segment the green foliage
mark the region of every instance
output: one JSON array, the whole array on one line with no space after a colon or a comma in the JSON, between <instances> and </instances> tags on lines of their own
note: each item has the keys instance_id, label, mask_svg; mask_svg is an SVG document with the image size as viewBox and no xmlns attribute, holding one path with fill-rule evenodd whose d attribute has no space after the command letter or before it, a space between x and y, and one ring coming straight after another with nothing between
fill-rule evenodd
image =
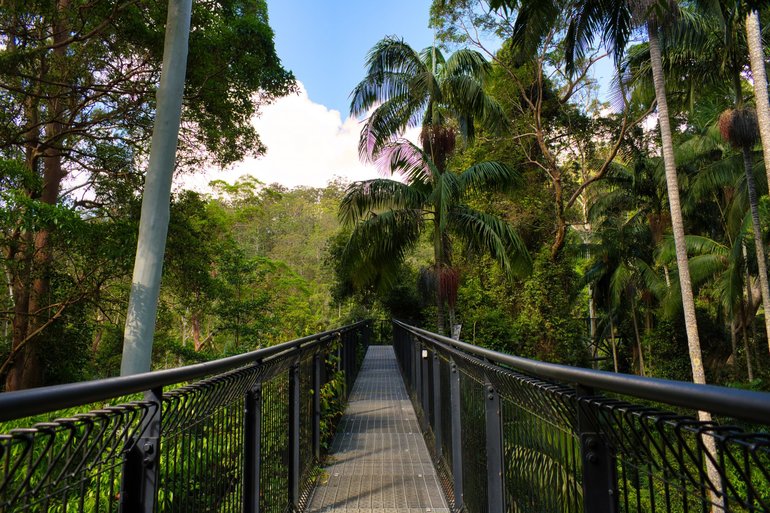
<instances>
[{"instance_id":1,"label":"green foliage","mask_svg":"<svg viewBox=\"0 0 770 513\"><path fill-rule=\"evenodd\" d=\"M582 322L575 317L572 305L578 290L579 279L571 264L570 259L565 256L554 262L546 250L536 257L531 275L524 283L520 294L517 299L518 310L515 325L519 349L518 353L545 361L585 366L587 362L587 352L585 340L585 328Z\"/></svg>"}]
</instances>

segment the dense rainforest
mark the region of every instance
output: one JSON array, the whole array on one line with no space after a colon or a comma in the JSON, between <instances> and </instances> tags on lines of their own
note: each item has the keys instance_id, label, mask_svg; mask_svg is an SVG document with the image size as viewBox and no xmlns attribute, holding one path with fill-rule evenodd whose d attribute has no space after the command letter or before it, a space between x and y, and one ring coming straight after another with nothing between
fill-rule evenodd
<instances>
[{"instance_id":1,"label":"dense rainforest","mask_svg":"<svg viewBox=\"0 0 770 513\"><path fill-rule=\"evenodd\" d=\"M290 189L244 177L235 183L213 182L210 193L173 192L152 367L172 367L247 351L365 318L401 318L473 343L531 358L628 373L770 390L770 291L765 260L770 226L768 187L770 132L764 58L750 59L766 9L759 3L524 1L435 0L431 12L437 46L419 50L396 36L386 36L370 50L361 82L351 91L351 114L362 118L360 157L380 168L383 179ZM162 41L154 27L165 14L155 2L111 0L104 2L15 0L0 5L0 244L4 285L0 300L0 378L8 389L118 375ZM195 6L179 151L177 173L194 173L203 166L223 166L265 151L249 120L261 106L295 90L294 77L280 65L263 1L219 0ZM615 71L612 84L597 84L592 69L605 62ZM419 127L419 141L403 139L404 130Z\"/></svg>"}]
</instances>

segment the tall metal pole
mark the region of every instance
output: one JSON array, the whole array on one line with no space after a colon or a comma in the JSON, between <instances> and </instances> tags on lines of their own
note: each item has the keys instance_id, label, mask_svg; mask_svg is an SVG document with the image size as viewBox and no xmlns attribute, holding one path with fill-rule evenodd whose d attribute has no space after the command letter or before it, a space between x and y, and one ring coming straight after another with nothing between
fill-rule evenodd
<instances>
[{"instance_id":1,"label":"tall metal pole","mask_svg":"<svg viewBox=\"0 0 770 513\"><path fill-rule=\"evenodd\" d=\"M157 106L152 138L148 172L146 177L142 203L138 242L124 335L121 376L149 371L157 311L161 274L168 227L171 184L176 154L187 60L192 0L169 0L163 59L160 84L157 93Z\"/></svg>"}]
</instances>

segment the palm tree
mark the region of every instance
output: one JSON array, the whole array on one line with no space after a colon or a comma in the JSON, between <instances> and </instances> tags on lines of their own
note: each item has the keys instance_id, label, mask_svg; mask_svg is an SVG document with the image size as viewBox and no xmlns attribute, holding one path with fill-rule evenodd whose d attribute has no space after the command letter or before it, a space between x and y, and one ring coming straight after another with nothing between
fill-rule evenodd
<instances>
[{"instance_id":1,"label":"palm tree","mask_svg":"<svg viewBox=\"0 0 770 513\"><path fill-rule=\"evenodd\" d=\"M741 2L726 1L719 4L719 26L706 19L681 24L668 39L663 51L665 68L678 79L685 70L690 81L699 87L688 87L689 103L692 108L696 99L714 97L714 90L720 90L725 82L732 84L732 99L728 98L729 94L717 93L721 104L734 103L734 108L726 109L719 117L718 125L723 139L741 151L752 222L761 293L765 316L766 335L770 342L770 284L768 280L765 250L761 234L757 188L754 177L753 150L759 139L757 116L754 110L745 106L741 76L746 64L746 51L740 36ZM642 52L635 52L634 61L650 57Z\"/></svg>"},{"instance_id":2,"label":"palm tree","mask_svg":"<svg viewBox=\"0 0 770 513\"><path fill-rule=\"evenodd\" d=\"M399 38L387 37L376 43L367 56L367 74L351 93L351 115L364 116L374 109L364 123L359 142L359 153L363 159L375 160L384 146L402 134L407 128L421 126L424 140L432 130L440 129L451 122L456 122L463 137L470 141L474 138L476 121L492 129L503 126L506 118L500 106L483 89L484 82L491 71L491 64L478 52L462 48L446 58L438 47L433 46L417 52ZM442 170L447 155L440 153L440 147L424 148Z\"/></svg>"},{"instance_id":3,"label":"palm tree","mask_svg":"<svg viewBox=\"0 0 770 513\"><path fill-rule=\"evenodd\" d=\"M765 168L770 183L770 102L768 98L767 81L765 65L765 60L758 9L759 2L753 2L748 7L745 23L746 36L749 50L750 64L754 85L755 98L759 128L763 150Z\"/></svg>"},{"instance_id":4,"label":"palm tree","mask_svg":"<svg viewBox=\"0 0 770 513\"><path fill-rule=\"evenodd\" d=\"M404 182L385 178L356 182L350 185L340 205L339 216L343 224L354 228L343 254L344 267L350 269L352 278L360 285L370 282L378 276L392 274L427 229L431 235L434 255L433 268L437 283L438 329L443 331L443 306L452 295L451 286L457 279L452 275L452 237L463 240L471 250L491 254L507 275L523 275L529 270L531 262L525 246L511 226L498 217L471 208L464 201L470 193L477 191L503 190L519 178L510 168L496 162L485 162L474 165L458 174L441 169L428 152L405 140L399 140L387 144L381 149L377 164L388 171L402 174Z\"/></svg>"}]
</instances>

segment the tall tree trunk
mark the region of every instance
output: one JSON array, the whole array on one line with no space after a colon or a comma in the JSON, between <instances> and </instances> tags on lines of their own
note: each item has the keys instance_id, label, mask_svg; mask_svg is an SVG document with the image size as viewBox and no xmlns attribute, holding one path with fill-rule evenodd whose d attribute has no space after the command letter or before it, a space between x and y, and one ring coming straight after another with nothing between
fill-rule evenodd
<instances>
[{"instance_id":1,"label":"tall tree trunk","mask_svg":"<svg viewBox=\"0 0 770 513\"><path fill-rule=\"evenodd\" d=\"M768 281L766 258L762 237L756 188L753 172L753 160L750 148L745 147L742 149L745 174L747 185L753 233L758 269L759 278L765 321L765 326L767 338L770 342L770 285Z\"/></svg>"},{"instance_id":2,"label":"tall tree trunk","mask_svg":"<svg viewBox=\"0 0 770 513\"><path fill-rule=\"evenodd\" d=\"M651 65L658 111L662 150L673 233L674 238L689 352L694 383L705 384L706 382L698 331L694 299L690 276L685 240L684 226L680 204L676 165L667 102L660 46L658 36L657 25L654 20L648 20L647 24ZM713 464L712 459L717 462L719 457L714 439L707 434L702 436L702 441L709 456L705 458L707 475L716 488L722 483L719 473ZM718 494L709 492L714 511L724 504L722 497ZM712 418L710 412L698 411L698 419L703 422L711 422Z\"/></svg>"},{"instance_id":3,"label":"tall tree trunk","mask_svg":"<svg viewBox=\"0 0 770 513\"><path fill-rule=\"evenodd\" d=\"M39 352L40 334L31 336L37 328L45 323L49 304L50 272L53 256L50 240L51 229L43 226L34 235L28 234L26 246L33 248L32 252L23 252L25 258L29 259L26 268L32 278L31 283L26 280L20 281L18 285L29 288L26 292L18 291L24 303L16 308L15 317L21 315L14 330L12 349L15 353L6 380L6 391L15 390L43 385L43 370ZM61 183L65 175L61 159L61 148L66 98L55 89L45 101L47 120L44 131L45 141L42 152L43 172L43 187L39 199L44 204L53 205L57 204ZM64 13L69 7L69 0L58 0L51 24L54 46L53 57L49 63L51 80L67 82L66 58L66 47L63 43L69 35ZM36 171L39 141L36 128L27 132L27 163L31 172ZM29 105L26 110L30 122L39 119L38 105ZM21 328L22 323L27 326Z\"/></svg>"},{"instance_id":4,"label":"tall tree trunk","mask_svg":"<svg viewBox=\"0 0 770 513\"><path fill-rule=\"evenodd\" d=\"M684 226L680 204L678 182L665 88L660 46L658 37L657 26L651 21L647 22L650 56L657 104L663 156L672 226L677 260L690 359L694 383L706 383L696 318L694 301L685 242Z\"/></svg>"},{"instance_id":5,"label":"tall tree trunk","mask_svg":"<svg viewBox=\"0 0 770 513\"><path fill-rule=\"evenodd\" d=\"M148 169L143 196L137 249L125 328L121 370L122 376L150 371L151 360L164 252L168 227L171 183L175 163L187 60L192 0L169 0L166 32L160 85L157 94L157 106Z\"/></svg>"},{"instance_id":6,"label":"tall tree trunk","mask_svg":"<svg viewBox=\"0 0 770 513\"><path fill-rule=\"evenodd\" d=\"M755 100L766 173L770 185L770 103L768 96L765 62L759 15L758 11L752 10L747 16L745 20L747 41L749 49L750 64L754 85ZM770 337L767 342L770 343Z\"/></svg>"},{"instance_id":7,"label":"tall tree trunk","mask_svg":"<svg viewBox=\"0 0 770 513\"><path fill-rule=\"evenodd\" d=\"M635 337L638 368L639 374L641 376L645 376L645 366L644 353L641 339L636 310L636 303L632 297L631 302L631 314Z\"/></svg>"}]
</instances>

